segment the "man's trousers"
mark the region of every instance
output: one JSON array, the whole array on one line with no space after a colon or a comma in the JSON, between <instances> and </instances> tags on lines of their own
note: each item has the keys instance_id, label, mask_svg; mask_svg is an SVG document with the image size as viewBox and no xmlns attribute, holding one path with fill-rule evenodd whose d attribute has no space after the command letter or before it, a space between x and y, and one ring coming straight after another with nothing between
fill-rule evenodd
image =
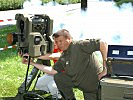
<instances>
[{"instance_id":1,"label":"man's trousers","mask_svg":"<svg viewBox=\"0 0 133 100\"><path fill-rule=\"evenodd\" d=\"M65 99L66 100L74 100L75 96L74 98L73 88L79 88L82 92L82 88L79 87L81 86L74 86L73 82L72 82L71 78L64 73L57 73L59 74L55 74L54 77L55 82L57 86L57 87L62 94L62 95ZM98 91L94 92L85 92L83 91L84 100L99 100L98 97Z\"/></svg>"}]
</instances>

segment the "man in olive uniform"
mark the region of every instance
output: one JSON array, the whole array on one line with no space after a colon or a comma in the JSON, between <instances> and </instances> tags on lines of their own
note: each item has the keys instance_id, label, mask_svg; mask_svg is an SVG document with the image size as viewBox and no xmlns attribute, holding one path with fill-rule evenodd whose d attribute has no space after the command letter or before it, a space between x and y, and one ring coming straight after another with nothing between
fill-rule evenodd
<instances>
[{"instance_id":1,"label":"man in olive uniform","mask_svg":"<svg viewBox=\"0 0 133 100\"><path fill-rule=\"evenodd\" d=\"M33 62L31 62L32 65L45 72L49 74L53 74L54 75L54 79L58 88L62 94L62 95L65 99L66 100L76 100L73 92L73 88L75 87L83 91L84 99L87 100L98 100L98 91L99 79L107 74L106 64L107 52L108 47L106 43L100 40L94 39L83 40L77 41L73 41L71 36L68 30L64 29L63 29L53 34L53 36L54 40L60 50L64 51L63 52L61 56L54 66L50 68L50 67L43 65L37 64ZM94 53L96 51L100 51L102 56L103 61L103 65L101 66L96 57ZM27 63L26 59L23 59L23 63Z\"/></svg>"}]
</instances>

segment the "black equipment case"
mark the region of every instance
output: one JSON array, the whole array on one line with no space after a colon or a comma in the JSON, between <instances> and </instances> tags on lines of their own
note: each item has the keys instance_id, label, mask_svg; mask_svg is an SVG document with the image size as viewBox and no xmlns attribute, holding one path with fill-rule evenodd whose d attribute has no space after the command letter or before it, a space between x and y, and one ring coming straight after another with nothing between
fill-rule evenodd
<instances>
[{"instance_id":1,"label":"black equipment case","mask_svg":"<svg viewBox=\"0 0 133 100\"><path fill-rule=\"evenodd\" d=\"M133 46L121 45L109 45L108 48L107 62L108 70L108 75L123 76L129 76L133 77Z\"/></svg>"}]
</instances>

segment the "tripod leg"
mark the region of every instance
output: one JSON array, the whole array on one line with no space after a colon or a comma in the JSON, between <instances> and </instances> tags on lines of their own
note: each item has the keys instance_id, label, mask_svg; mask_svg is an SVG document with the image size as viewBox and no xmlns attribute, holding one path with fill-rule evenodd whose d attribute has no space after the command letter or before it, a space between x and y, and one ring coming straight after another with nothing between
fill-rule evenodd
<instances>
[{"instance_id":1,"label":"tripod leg","mask_svg":"<svg viewBox=\"0 0 133 100\"><path fill-rule=\"evenodd\" d=\"M38 72L38 69L34 67L31 72L28 76L27 79L26 88L30 88L31 85L33 80L34 80ZM25 80L18 89L18 93L22 93L21 94L25 92Z\"/></svg>"},{"instance_id":2,"label":"tripod leg","mask_svg":"<svg viewBox=\"0 0 133 100\"><path fill-rule=\"evenodd\" d=\"M34 67L31 72L27 77L26 88L29 89L33 81L36 77L39 70L35 67ZM23 95L25 92L25 80L18 89L18 92L15 98L17 98L14 100L23 100ZM38 58L36 63L48 65L50 65L50 61L48 60L44 61L39 59Z\"/></svg>"}]
</instances>

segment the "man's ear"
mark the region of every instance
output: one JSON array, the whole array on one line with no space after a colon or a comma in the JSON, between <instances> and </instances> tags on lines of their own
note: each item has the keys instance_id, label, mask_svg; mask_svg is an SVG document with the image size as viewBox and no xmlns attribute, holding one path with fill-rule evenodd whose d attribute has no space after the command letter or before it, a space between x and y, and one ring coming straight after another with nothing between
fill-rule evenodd
<instances>
[{"instance_id":1,"label":"man's ear","mask_svg":"<svg viewBox=\"0 0 133 100\"><path fill-rule=\"evenodd\" d=\"M72 40L68 37L67 40L69 42Z\"/></svg>"}]
</instances>

